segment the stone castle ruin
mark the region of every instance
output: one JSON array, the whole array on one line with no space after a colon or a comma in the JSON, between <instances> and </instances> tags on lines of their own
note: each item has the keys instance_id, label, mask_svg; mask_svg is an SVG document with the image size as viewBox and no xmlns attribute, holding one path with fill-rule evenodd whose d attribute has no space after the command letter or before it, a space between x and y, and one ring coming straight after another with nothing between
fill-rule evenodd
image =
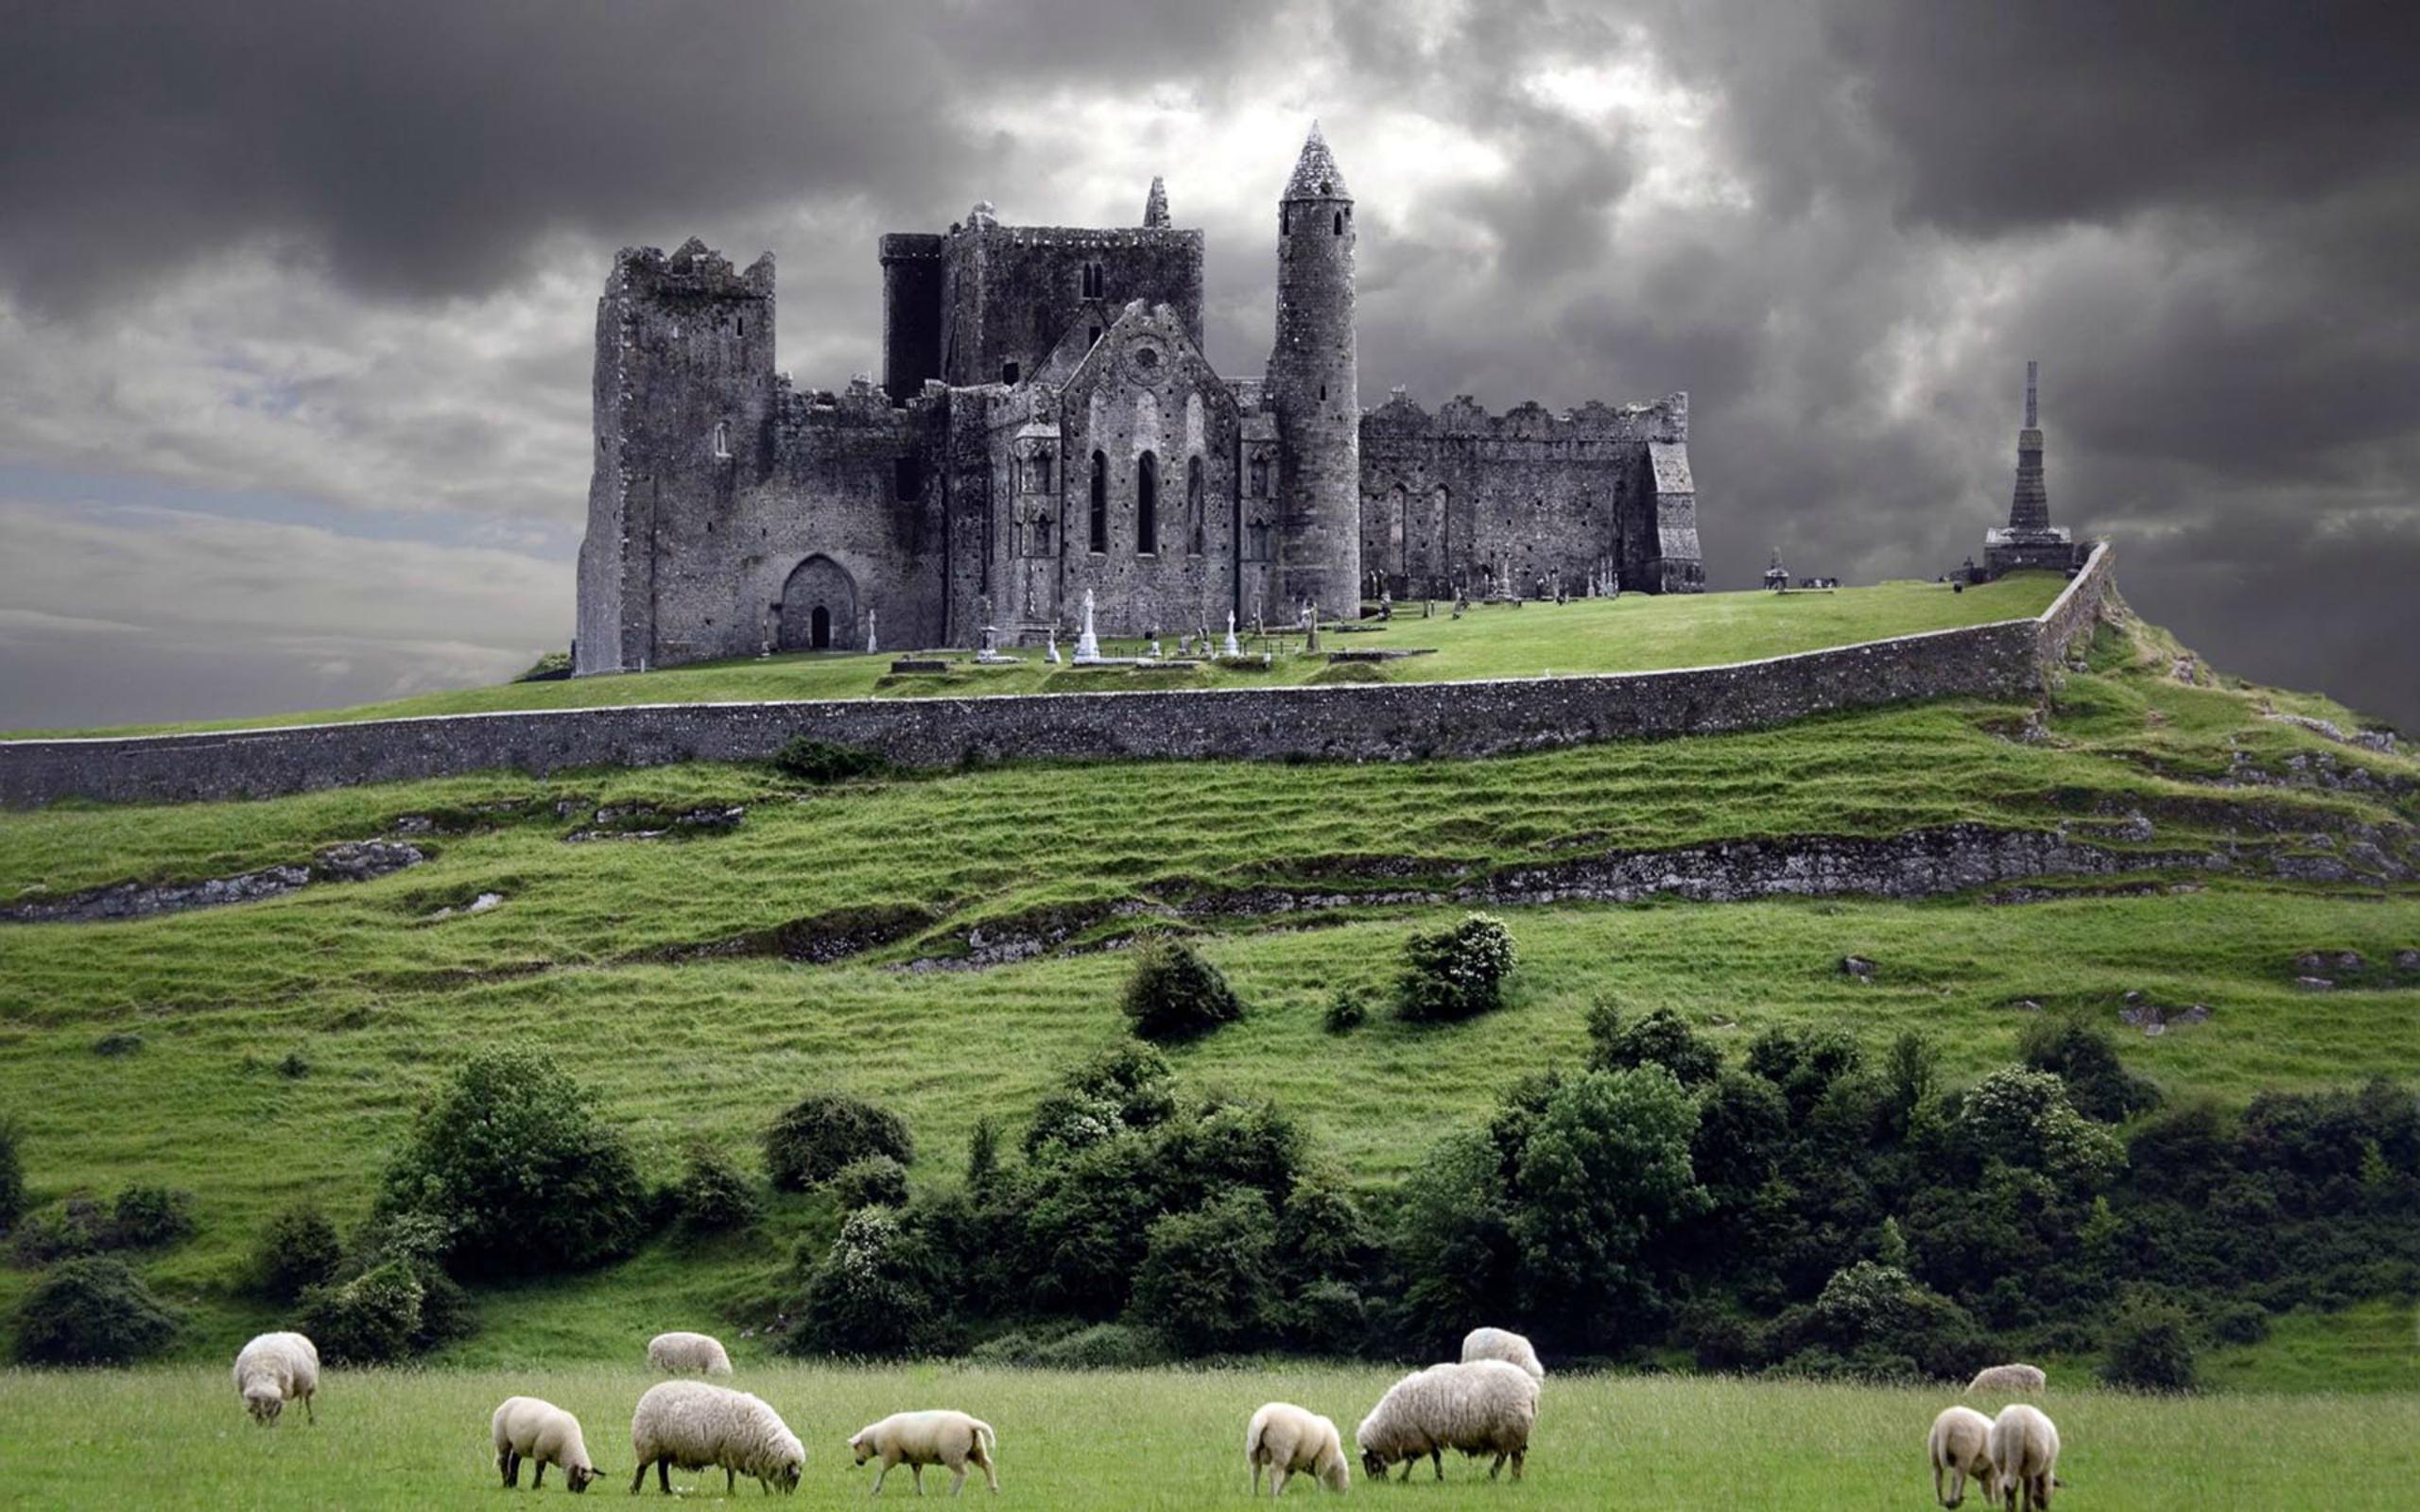
<instances>
[{"instance_id":1,"label":"stone castle ruin","mask_svg":"<svg viewBox=\"0 0 2420 1512\"><path fill-rule=\"evenodd\" d=\"M676 251L623 249L599 301L594 398L596 459L579 568L575 671L589 675L779 650L977 644L988 628L1011 644L1069 634L1090 594L1101 634L1128 636L1357 614L1366 596L1703 590L1685 393L1645 405L1587 404L1560 416L1530 403L1495 416L1465 396L1427 413L1399 391L1374 411L1360 408L1356 352L1354 199L1316 125L1280 198L1275 341L1263 377L1222 378L1201 353L1203 234L1172 226L1163 183L1153 180L1140 228L1005 227L986 202L946 232L884 235L884 383L858 376L841 392L801 391L774 369L774 270L769 253L742 272L694 239Z\"/></svg>"}]
</instances>

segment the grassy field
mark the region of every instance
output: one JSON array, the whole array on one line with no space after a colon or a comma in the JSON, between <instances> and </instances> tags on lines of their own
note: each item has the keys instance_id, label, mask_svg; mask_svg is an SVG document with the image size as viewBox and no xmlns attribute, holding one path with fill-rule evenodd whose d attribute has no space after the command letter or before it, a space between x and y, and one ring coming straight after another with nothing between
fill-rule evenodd
<instances>
[{"instance_id":1,"label":"grassy field","mask_svg":"<svg viewBox=\"0 0 2420 1512\"><path fill-rule=\"evenodd\" d=\"M599 1469L619 1473L596 1491L622 1500L631 1469L628 1413L649 1381L637 1366L332 1373L322 1388L319 1425L253 1429L219 1367L0 1377L0 1421L8 1422L7 1503L59 1507L102 1499L163 1507L440 1507L498 1504L486 1418L495 1402L515 1392L541 1395L574 1412ZM1002 1500L1055 1508L1180 1508L1241 1502L1249 1484L1240 1446L1250 1412L1270 1399L1293 1400L1335 1418L1346 1437L1392 1377L1389 1371L1290 1364L1263 1370L1073 1374L917 1366L859 1370L756 1366L743 1359L737 1383L773 1403L807 1448L800 1503L861 1504L873 1471L851 1467L844 1438L863 1423L903 1407L950 1404L977 1414L997 1429ZM1489 1484L1484 1462L1449 1457L1442 1486L1423 1465L1409 1485L1355 1486L1355 1494L1429 1508L1642 1506L1720 1509L1789 1505L1881 1509L1932 1504L1924 1435L1948 1393L1710 1379L1582 1376L1548 1380L1523 1483ZM2245 1395L2178 1401L2055 1387L2043 1403L2062 1431L2060 1506L2153 1512L2166 1508L2404 1508L2420 1464L2420 1400ZM676 1474L674 1485L705 1499L724 1496L721 1474ZM885 1496L912 1495L902 1470Z\"/></svg>"},{"instance_id":2,"label":"grassy field","mask_svg":"<svg viewBox=\"0 0 2420 1512\"><path fill-rule=\"evenodd\" d=\"M1393 1182L1443 1129L1481 1119L1505 1082L1578 1048L1592 1002L1677 1008L1732 1052L1770 1023L1844 1023L1876 1047L1910 1025L1933 1035L1954 1077L2005 1061L2030 1001L2115 1020L2123 992L2213 1007L2209 1022L2125 1045L2129 1063L2177 1094L2338 1084L2375 1073L2420 1077L2420 989L2383 984L2313 996L2292 987L2301 952L2354 949L2377 961L2420 945L2420 888L2288 881L2263 873L2406 833L2420 805L2420 763L2332 743L2263 709L2352 718L2325 701L2175 680L2171 644L2141 629L2105 636L2030 734L2027 707L1952 701L1725 737L1594 747L1495 761L1356 766L1211 764L1015 767L801 790L754 766L474 778L221 805L77 807L0 816L0 902L112 883L219 877L426 818L429 863L369 885L320 885L274 901L117 924L0 925L0 1108L18 1119L36 1200L153 1180L194 1192L201 1233L144 1267L188 1319L187 1354L213 1358L276 1316L241 1294L250 1228L305 1194L349 1223L418 1104L473 1047L543 1040L596 1089L657 1179L701 1136L754 1165L753 1142L773 1112L814 1086L838 1085L899 1108L921 1143L918 1183L953 1181L975 1119L990 1112L1014 1130L1066 1065L1118 1037L1119 941L1141 915L1178 905L1252 1006L1246 1022L1178 1054L1181 1080L1272 1095L1365 1187ZM1415 1029L1382 1018L1345 1040L1322 1031L1321 1008L1340 985L1382 994L1403 938L1461 907L1357 898L1607 850L1803 834L1881 836L1954 822L2070 833L2145 852L2144 869L2014 907L1967 898L1530 906L1509 911L1525 963L1507 1012L1478 1023ZM722 1318L735 1332L798 1241L824 1242L838 1219L822 1199L779 1198L758 1236L695 1250L662 1242L603 1273L485 1296L485 1331L443 1357L456 1366L618 1356L633 1319ZM2218 1381L2409 1388L2411 1352L2325 1321L2223 1359ZM565 842L599 804L746 805L738 829L689 840ZM905 935L840 965L797 965L768 944L781 925L875 916L906 920ZM1070 933L1035 959L977 971L902 971L962 956L972 937L1061 919ZM1257 888L1322 895L1337 907L1255 911L1223 902ZM2176 850L2234 857L2236 871L2160 870L2153 858ZM1882 963L1870 987L1838 973L1850 952ZM431 919L484 891L504 898L490 913ZM2309 775L2320 762L2336 788L2246 782ZM0 1266L0 1313L30 1277ZM2135 814L2153 824L2149 841L2120 837Z\"/></svg>"},{"instance_id":3,"label":"grassy field","mask_svg":"<svg viewBox=\"0 0 2420 1512\"><path fill-rule=\"evenodd\" d=\"M1439 603L1434 618L1423 618L1417 601L1400 607L1391 624L1324 637L1322 655L1303 655L1301 637L1253 642L1249 650L1276 653L1268 671L1205 667L1189 674L1048 666L1038 650L1021 651L1017 667L959 666L948 675L891 678L888 669L899 647L878 655L807 653L705 663L660 672L458 690L340 710L96 730L16 732L15 736L207 730L515 710L668 703L1081 691L1139 686L1259 686L1310 682L1328 673L1327 649L1424 648L1432 653L1385 662L1382 675L1389 680L1433 680L1678 668L1752 660L1887 637L2036 615L2065 585L2057 575L2032 572L1957 594L1942 583L1898 582L1829 593L1737 593L1478 607L1459 622ZM1109 655L1140 655L1143 642L1104 643ZM1177 633L1190 627L1169 626L1166 647L1173 657ZM1352 669L1357 677L1381 675L1367 665Z\"/></svg>"}]
</instances>

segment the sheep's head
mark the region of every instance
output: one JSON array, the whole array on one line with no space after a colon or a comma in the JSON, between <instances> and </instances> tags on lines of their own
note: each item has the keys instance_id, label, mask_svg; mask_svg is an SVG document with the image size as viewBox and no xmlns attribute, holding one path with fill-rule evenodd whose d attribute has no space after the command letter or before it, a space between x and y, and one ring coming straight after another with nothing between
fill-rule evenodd
<instances>
[{"instance_id":1,"label":"sheep's head","mask_svg":"<svg viewBox=\"0 0 2420 1512\"><path fill-rule=\"evenodd\" d=\"M854 1456L854 1464L861 1468L876 1452L872 1440L871 1431L861 1431L848 1440L848 1446Z\"/></svg>"},{"instance_id":2,"label":"sheep's head","mask_svg":"<svg viewBox=\"0 0 2420 1512\"><path fill-rule=\"evenodd\" d=\"M803 1456L788 1457L775 1468L769 1480L770 1485L776 1486L786 1495L794 1493L797 1489L803 1473Z\"/></svg>"},{"instance_id":3,"label":"sheep's head","mask_svg":"<svg viewBox=\"0 0 2420 1512\"><path fill-rule=\"evenodd\" d=\"M246 1390L244 1397L247 1409L256 1423L262 1426L275 1425L281 1416L284 1400L283 1393L272 1385Z\"/></svg>"},{"instance_id":4,"label":"sheep's head","mask_svg":"<svg viewBox=\"0 0 2420 1512\"><path fill-rule=\"evenodd\" d=\"M565 1476L570 1491L575 1494L582 1494L591 1483L604 1478L604 1472L588 1466L574 1465L566 1469Z\"/></svg>"},{"instance_id":5,"label":"sheep's head","mask_svg":"<svg viewBox=\"0 0 2420 1512\"><path fill-rule=\"evenodd\" d=\"M1350 1490L1351 1479L1349 1467L1342 1453L1336 1453L1322 1458L1318 1474L1321 1483L1333 1492L1344 1492Z\"/></svg>"},{"instance_id":6,"label":"sheep's head","mask_svg":"<svg viewBox=\"0 0 2420 1512\"><path fill-rule=\"evenodd\" d=\"M1389 1462L1387 1458L1375 1451L1365 1448L1360 1454L1366 1475L1375 1479L1384 1480Z\"/></svg>"}]
</instances>

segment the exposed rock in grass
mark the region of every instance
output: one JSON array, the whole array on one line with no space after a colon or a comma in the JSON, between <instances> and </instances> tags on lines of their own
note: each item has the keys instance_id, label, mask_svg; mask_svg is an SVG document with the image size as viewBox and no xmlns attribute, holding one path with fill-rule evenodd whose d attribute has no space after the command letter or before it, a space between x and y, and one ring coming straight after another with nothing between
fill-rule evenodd
<instances>
[{"instance_id":1,"label":"exposed rock in grass","mask_svg":"<svg viewBox=\"0 0 2420 1512\"><path fill-rule=\"evenodd\" d=\"M1851 954L1841 957L1838 969L1842 974L1863 981L1870 981L1875 975L1876 969L1876 963L1866 957Z\"/></svg>"},{"instance_id":2,"label":"exposed rock in grass","mask_svg":"<svg viewBox=\"0 0 2420 1512\"><path fill-rule=\"evenodd\" d=\"M233 876L192 883L154 885L126 882L58 898L25 902L0 908L0 922L97 922L151 917L274 897L318 882L372 880L424 862L428 855L417 846L399 841L372 839L337 843L320 849L309 863L278 865Z\"/></svg>"},{"instance_id":3,"label":"exposed rock in grass","mask_svg":"<svg viewBox=\"0 0 2420 1512\"><path fill-rule=\"evenodd\" d=\"M919 904L872 904L813 916L701 944L671 947L648 953L642 959L678 961L772 955L806 964L827 964L910 937L939 922L940 915Z\"/></svg>"},{"instance_id":4,"label":"exposed rock in grass","mask_svg":"<svg viewBox=\"0 0 2420 1512\"><path fill-rule=\"evenodd\" d=\"M2147 1001L2136 991L2125 995L2129 1006L2122 1008L2118 1016L2122 1022L2141 1029L2146 1038L2159 1038L2169 1028L2203 1023L2211 1017L2211 1008L2199 1003L2181 1007L2168 1007Z\"/></svg>"},{"instance_id":5,"label":"exposed rock in grass","mask_svg":"<svg viewBox=\"0 0 2420 1512\"><path fill-rule=\"evenodd\" d=\"M602 806L596 809L588 826L564 835L565 842L575 843L606 840L647 840L677 835L726 833L738 827L747 812L744 805L706 805L673 814L645 805Z\"/></svg>"},{"instance_id":6,"label":"exposed rock in grass","mask_svg":"<svg viewBox=\"0 0 2420 1512\"><path fill-rule=\"evenodd\" d=\"M500 905L504 899L502 893L484 891L479 893L470 902L458 907L452 904L441 906L424 917L424 922L437 922L461 915L474 915L488 912Z\"/></svg>"},{"instance_id":7,"label":"exposed rock in grass","mask_svg":"<svg viewBox=\"0 0 2420 1512\"><path fill-rule=\"evenodd\" d=\"M2308 991L2324 991L2332 990L2335 985L2331 979L2309 975L2296 977L2294 985L2299 988Z\"/></svg>"}]
</instances>

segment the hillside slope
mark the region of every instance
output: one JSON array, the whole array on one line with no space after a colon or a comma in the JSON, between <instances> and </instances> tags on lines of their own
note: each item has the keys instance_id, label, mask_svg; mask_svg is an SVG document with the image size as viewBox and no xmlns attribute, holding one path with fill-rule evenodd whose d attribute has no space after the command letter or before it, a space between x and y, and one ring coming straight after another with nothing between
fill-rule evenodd
<instances>
[{"instance_id":1,"label":"hillside slope","mask_svg":"<svg viewBox=\"0 0 2420 1512\"><path fill-rule=\"evenodd\" d=\"M144 1265L195 1320L186 1348L211 1353L273 1315L239 1286L251 1228L298 1195L357 1217L413 1110L465 1053L488 1043L544 1043L591 1087L658 1180L701 1138L748 1162L767 1120L807 1089L837 1086L898 1108L925 1152L915 1182L948 1186L978 1116L1018 1128L1065 1068L1119 1037L1120 945L1144 924L1194 932L1251 1005L1245 1022L1175 1053L1180 1082L1274 1097L1361 1189L1383 1189L1417 1166L1439 1130L1478 1123L1516 1074L1577 1055L1591 1003L1674 1009L1732 1054L1773 1023L1841 1024L1876 1050L1910 1026L1931 1036L1953 1082L2006 1061L2031 1005L2118 1027L2128 993L2209 1014L2152 1038L2126 1025L2125 1062L2178 1096L2420 1074L2420 762L2330 736L2354 722L2326 703L2220 681L2155 629L2118 623L2047 707L1946 702L1724 737L1589 747L1470 764L1020 767L802 789L767 768L687 767L528 779L506 774L248 803L0 815L0 905L28 913L109 885L194 883L305 862L323 846L385 836L425 859L372 882L320 881L259 901L120 921L0 924L0 1103L16 1120L37 1200L154 1180L193 1192L199 1234ZM798 1241L826 1242L838 1219L826 1198L778 1197L760 1233L699 1249L660 1242L620 1266L494 1298L463 1360L618 1352L631 1317L745 1317ZM1345 1040L1322 1031L1322 1009L1340 987L1382 1000L1404 937L1478 903L1504 913L1525 959L1505 1011L1461 1026L1374 1022ZM26 1271L0 1268L0 1309L24 1289ZM1839 971L1850 954L1878 963L1870 982Z\"/></svg>"}]
</instances>

